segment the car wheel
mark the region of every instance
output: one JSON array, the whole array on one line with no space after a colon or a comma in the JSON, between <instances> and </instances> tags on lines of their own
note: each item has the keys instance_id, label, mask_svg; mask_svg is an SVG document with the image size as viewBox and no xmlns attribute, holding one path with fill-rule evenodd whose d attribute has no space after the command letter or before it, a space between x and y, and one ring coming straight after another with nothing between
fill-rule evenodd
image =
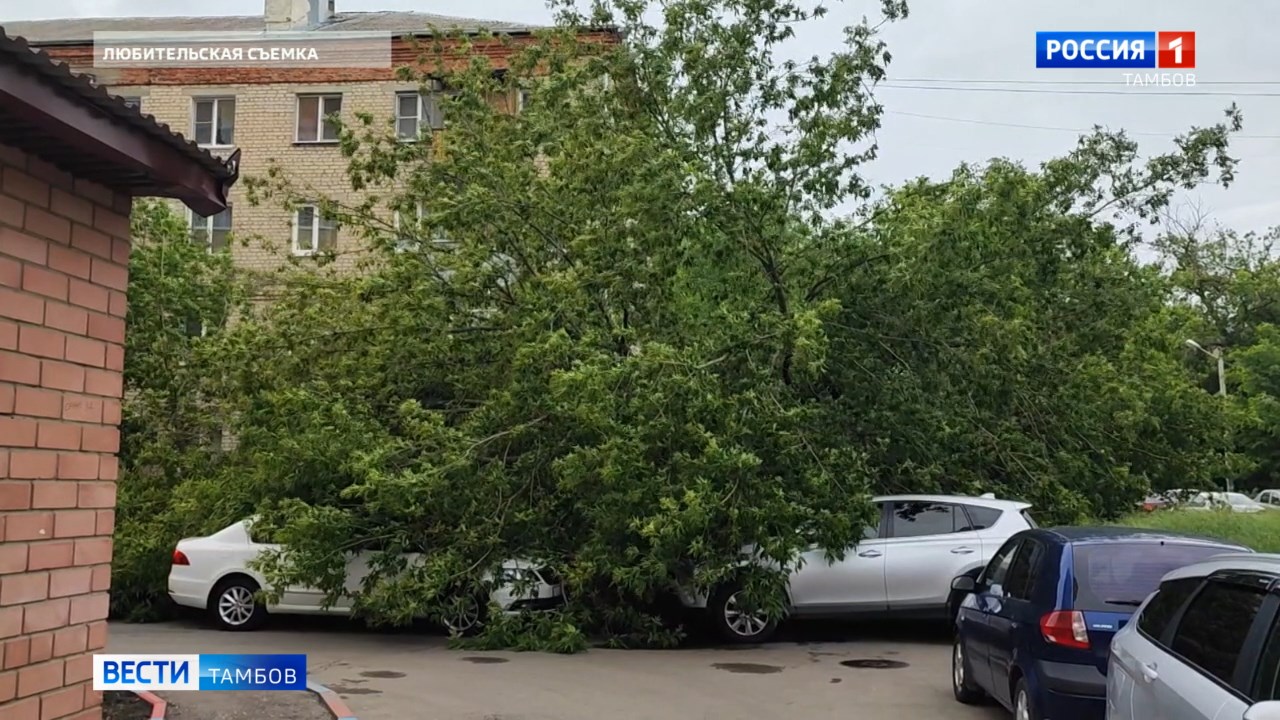
<instances>
[{"instance_id":1,"label":"car wheel","mask_svg":"<svg viewBox=\"0 0 1280 720\"><path fill-rule=\"evenodd\" d=\"M1015 688L1013 696L1013 710L1014 720L1043 720L1031 696L1025 679L1020 678Z\"/></svg>"},{"instance_id":2,"label":"car wheel","mask_svg":"<svg viewBox=\"0 0 1280 720\"><path fill-rule=\"evenodd\" d=\"M218 629L230 631L249 631L261 627L267 619L266 607L255 597L260 588L256 582L248 578L238 577L226 580L219 584L211 594L208 612L214 624Z\"/></svg>"},{"instance_id":3,"label":"car wheel","mask_svg":"<svg viewBox=\"0 0 1280 720\"><path fill-rule=\"evenodd\" d=\"M962 639L957 635L953 645L952 660L952 670L953 694L957 701L964 704L976 704L982 701L985 695L981 689L973 682L967 663L968 659Z\"/></svg>"},{"instance_id":4,"label":"car wheel","mask_svg":"<svg viewBox=\"0 0 1280 720\"><path fill-rule=\"evenodd\" d=\"M708 604L711 621L718 635L725 641L736 644L766 643L775 633L779 619L767 615L761 611L747 611L741 601L742 587L737 584L730 584L719 589L712 596Z\"/></svg>"},{"instance_id":5,"label":"car wheel","mask_svg":"<svg viewBox=\"0 0 1280 720\"><path fill-rule=\"evenodd\" d=\"M463 636L473 635L483 628L487 609L487 600L474 595L468 595L460 598L450 606L443 620L444 627L452 634Z\"/></svg>"}]
</instances>

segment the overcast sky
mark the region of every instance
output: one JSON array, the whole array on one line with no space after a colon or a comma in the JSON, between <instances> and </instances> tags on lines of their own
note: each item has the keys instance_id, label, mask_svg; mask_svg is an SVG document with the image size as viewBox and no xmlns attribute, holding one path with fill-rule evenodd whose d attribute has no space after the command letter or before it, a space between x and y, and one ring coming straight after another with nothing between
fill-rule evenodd
<instances>
[{"instance_id":1,"label":"overcast sky","mask_svg":"<svg viewBox=\"0 0 1280 720\"><path fill-rule=\"evenodd\" d=\"M1144 151L1157 152L1168 146L1174 134L1193 124L1214 124L1233 100L1244 110L1244 136L1233 142L1234 155L1241 159L1238 182L1230 190L1204 189L1193 197L1218 220L1240 230L1262 230L1280 223L1280 65L1275 46L1280 4L1274 0L1097 0L913 0L910 18L885 30L893 57L889 82L877 95L888 111L880 136L881 156L868 171L877 183L895 183L917 175L944 176L959 163L1004 155L1032 164L1069 150L1078 134L1070 131L1099 124L1140 134ZM1197 88L1125 88L1121 70L1036 70L1034 59L1034 33L1038 30L1195 30ZM173 15L261 15L263 0L42 0L36 2L0 1L0 21L66 17ZM337 11L408 10L536 23L551 19L540 0L337 0ZM829 0L831 12L820 25L802 29L789 52L799 57L836 48L842 39L841 28L878 9L878 0Z\"/></svg>"}]
</instances>

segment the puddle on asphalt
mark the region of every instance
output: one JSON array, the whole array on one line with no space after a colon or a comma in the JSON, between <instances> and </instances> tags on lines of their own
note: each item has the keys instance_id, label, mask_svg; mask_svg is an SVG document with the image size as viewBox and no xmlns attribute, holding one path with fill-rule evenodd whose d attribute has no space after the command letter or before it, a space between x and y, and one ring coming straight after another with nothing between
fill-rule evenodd
<instances>
[{"instance_id":1,"label":"puddle on asphalt","mask_svg":"<svg viewBox=\"0 0 1280 720\"><path fill-rule=\"evenodd\" d=\"M841 661L840 664L847 667L859 669L895 669L909 667L908 663L894 660L880 659L858 659L852 660Z\"/></svg>"},{"instance_id":2,"label":"puddle on asphalt","mask_svg":"<svg viewBox=\"0 0 1280 720\"><path fill-rule=\"evenodd\" d=\"M382 670L375 670L360 673L361 677L372 678L401 678L405 677L405 673Z\"/></svg>"},{"instance_id":3,"label":"puddle on asphalt","mask_svg":"<svg viewBox=\"0 0 1280 720\"><path fill-rule=\"evenodd\" d=\"M340 695L358 695L381 694L382 691L370 688L355 687L351 687L339 685L329 685L329 689Z\"/></svg>"},{"instance_id":4,"label":"puddle on asphalt","mask_svg":"<svg viewBox=\"0 0 1280 720\"><path fill-rule=\"evenodd\" d=\"M750 663L713 663L711 667L733 673L748 674L770 674L782 672L784 668L780 666L776 666Z\"/></svg>"},{"instance_id":5,"label":"puddle on asphalt","mask_svg":"<svg viewBox=\"0 0 1280 720\"><path fill-rule=\"evenodd\" d=\"M460 659L475 664L497 664L509 662L509 660L505 658L484 656L467 656Z\"/></svg>"},{"instance_id":6,"label":"puddle on asphalt","mask_svg":"<svg viewBox=\"0 0 1280 720\"><path fill-rule=\"evenodd\" d=\"M365 679L359 679L343 678L342 681L343 683L358 684L365 684L369 681Z\"/></svg>"},{"instance_id":7,"label":"puddle on asphalt","mask_svg":"<svg viewBox=\"0 0 1280 720\"><path fill-rule=\"evenodd\" d=\"M842 678L831 678L830 680L830 684L838 684L842 682Z\"/></svg>"}]
</instances>

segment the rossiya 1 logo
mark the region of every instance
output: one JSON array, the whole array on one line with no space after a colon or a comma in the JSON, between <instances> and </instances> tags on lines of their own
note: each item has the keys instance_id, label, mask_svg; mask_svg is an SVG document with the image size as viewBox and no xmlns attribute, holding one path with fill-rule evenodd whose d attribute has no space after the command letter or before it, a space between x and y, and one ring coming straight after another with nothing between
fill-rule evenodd
<instances>
[{"instance_id":1,"label":"rossiya 1 logo","mask_svg":"<svg viewBox=\"0 0 1280 720\"><path fill-rule=\"evenodd\" d=\"M1194 31L1038 31L1036 35L1036 68L1048 69L1149 69L1174 72L1160 72L1150 73L1124 72L1126 86L1195 86L1195 75L1186 71L1196 68L1196 35Z\"/></svg>"}]
</instances>

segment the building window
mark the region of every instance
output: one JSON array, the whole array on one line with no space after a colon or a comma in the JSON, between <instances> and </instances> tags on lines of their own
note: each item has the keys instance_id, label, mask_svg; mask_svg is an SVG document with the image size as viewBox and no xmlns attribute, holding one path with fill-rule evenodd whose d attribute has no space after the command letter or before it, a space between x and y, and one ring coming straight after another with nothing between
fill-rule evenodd
<instances>
[{"instance_id":1,"label":"building window","mask_svg":"<svg viewBox=\"0 0 1280 720\"><path fill-rule=\"evenodd\" d=\"M212 216L201 216L191 211L190 217L191 235L193 242L205 245L212 251L220 251L228 248L228 239L232 226L232 209L229 205L225 210Z\"/></svg>"},{"instance_id":2,"label":"building window","mask_svg":"<svg viewBox=\"0 0 1280 720\"><path fill-rule=\"evenodd\" d=\"M225 147L234 145L235 99L231 97L218 97L214 98L198 98L194 100L194 135L198 145L213 147Z\"/></svg>"},{"instance_id":3,"label":"building window","mask_svg":"<svg viewBox=\"0 0 1280 720\"><path fill-rule=\"evenodd\" d=\"M335 250L338 228L337 223L332 219L324 216L318 207L309 205L298 208L295 215L293 238L293 254L298 255L311 255L318 252Z\"/></svg>"},{"instance_id":4,"label":"building window","mask_svg":"<svg viewBox=\"0 0 1280 720\"><path fill-rule=\"evenodd\" d=\"M429 93L411 92L397 93L395 110L397 137L402 140L416 140L424 129L439 130L444 129L444 120L439 93L434 91Z\"/></svg>"},{"instance_id":5,"label":"building window","mask_svg":"<svg viewBox=\"0 0 1280 720\"><path fill-rule=\"evenodd\" d=\"M421 231L421 223L426 214L425 205L421 202L417 202L414 207L414 211L396 210L395 215L395 226L397 240L395 246L396 251L403 251L420 249L422 240L426 239ZM451 241L448 236L441 228L432 228L430 235L430 242L446 245Z\"/></svg>"},{"instance_id":6,"label":"building window","mask_svg":"<svg viewBox=\"0 0 1280 720\"><path fill-rule=\"evenodd\" d=\"M299 95L297 99L297 112L296 141L301 143L312 142L336 142L338 138L338 126L328 118L341 112L342 94L326 94L324 95Z\"/></svg>"},{"instance_id":7,"label":"building window","mask_svg":"<svg viewBox=\"0 0 1280 720\"><path fill-rule=\"evenodd\" d=\"M141 110L142 99L138 96L119 96L125 105L134 109Z\"/></svg>"},{"instance_id":8,"label":"building window","mask_svg":"<svg viewBox=\"0 0 1280 720\"><path fill-rule=\"evenodd\" d=\"M517 112L524 112L526 108L528 108L532 99L532 94L531 90L522 88L517 91Z\"/></svg>"}]
</instances>

